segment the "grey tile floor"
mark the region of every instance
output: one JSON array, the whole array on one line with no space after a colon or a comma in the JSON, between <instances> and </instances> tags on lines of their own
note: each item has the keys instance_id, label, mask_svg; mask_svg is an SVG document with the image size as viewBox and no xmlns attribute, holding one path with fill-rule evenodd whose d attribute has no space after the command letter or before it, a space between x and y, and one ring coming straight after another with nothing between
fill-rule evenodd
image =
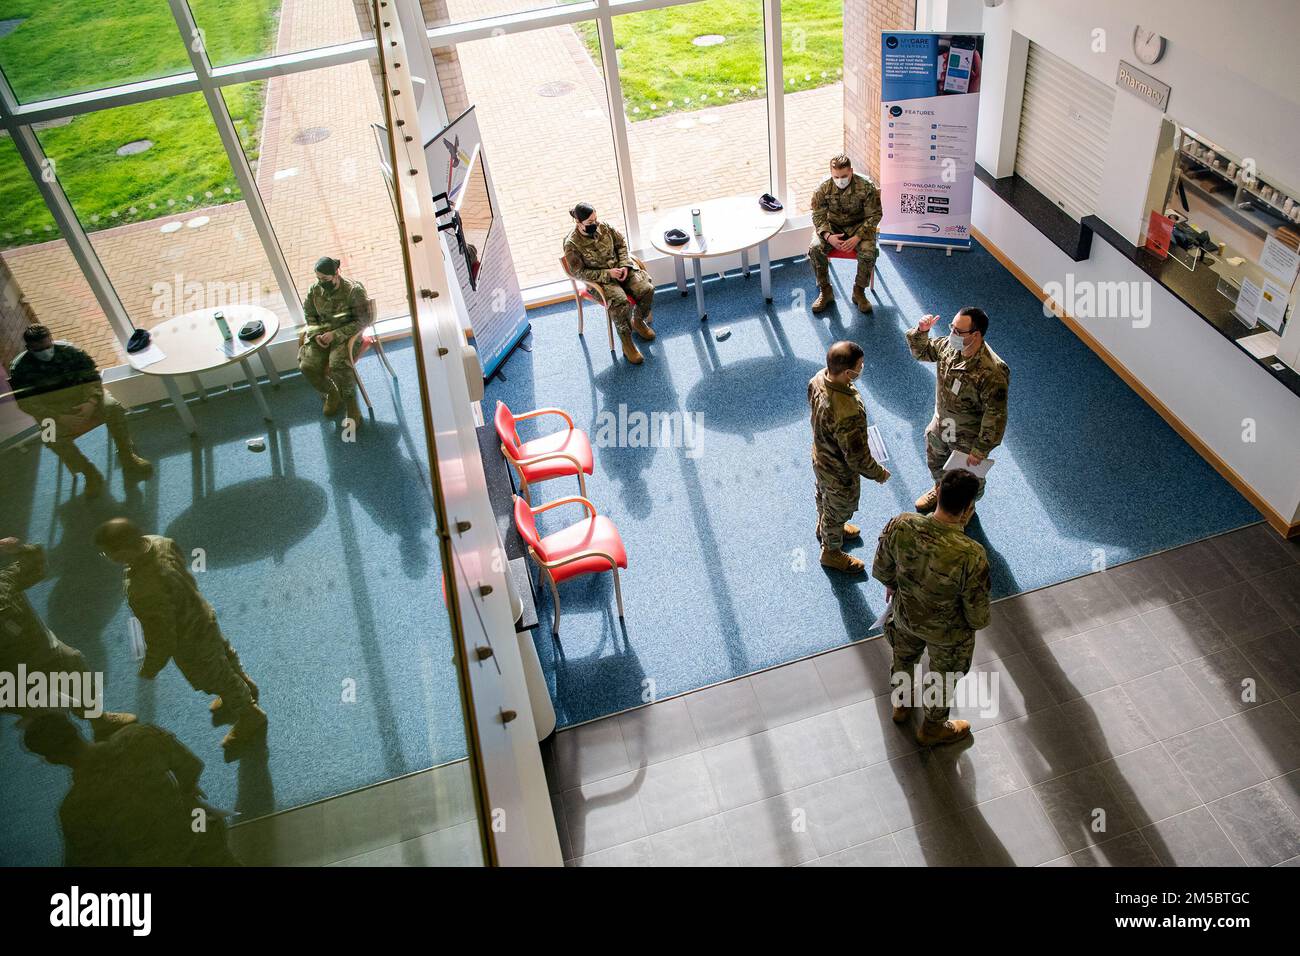
<instances>
[{"instance_id":1,"label":"grey tile floor","mask_svg":"<svg viewBox=\"0 0 1300 956\"><path fill-rule=\"evenodd\" d=\"M971 680L998 681L997 716L957 710L976 730L969 742L926 750L889 718L889 646L877 638L560 732L543 747L564 857L574 865L1261 865L1300 865L1300 542L1286 542L1261 524L994 604L991 627L979 633Z\"/></svg>"}]
</instances>

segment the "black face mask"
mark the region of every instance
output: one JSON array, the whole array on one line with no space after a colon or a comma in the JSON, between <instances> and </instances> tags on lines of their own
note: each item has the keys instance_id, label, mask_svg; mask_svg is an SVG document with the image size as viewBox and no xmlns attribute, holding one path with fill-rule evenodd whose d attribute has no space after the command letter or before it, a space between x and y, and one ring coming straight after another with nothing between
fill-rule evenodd
<instances>
[{"instance_id":1,"label":"black face mask","mask_svg":"<svg viewBox=\"0 0 1300 956\"><path fill-rule=\"evenodd\" d=\"M582 226L583 231L589 236L594 236L596 233L598 228L598 224L589 224Z\"/></svg>"}]
</instances>

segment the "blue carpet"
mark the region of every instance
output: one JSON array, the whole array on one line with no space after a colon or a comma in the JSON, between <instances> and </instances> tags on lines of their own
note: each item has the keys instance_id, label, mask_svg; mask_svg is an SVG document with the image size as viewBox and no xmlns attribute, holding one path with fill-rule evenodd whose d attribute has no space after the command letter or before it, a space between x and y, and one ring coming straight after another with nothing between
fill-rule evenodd
<instances>
[{"instance_id":1,"label":"blue carpet","mask_svg":"<svg viewBox=\"0 0 1300 956\"><path fill-rule=\"evenodd\" d=\"M28 595L55 633L106 672L107 707L128 710L177 734L207 765L201 782L213 804L253 816L309 802L464 756L463 727L446 615L439 593L440 573L412 348L390 349L401 383L392 385L373 357L361 364L375 404L376 421L363 428L355 446L341 443L334 424L323 419L316 394L295 374L269 395L278 426L263 422L246 388L192 406L203 437L192 445L170 407L152 408L130 418L141 453L155 460L157 476L127 494L118 468L110 468L105 428L79 440L85 452L112 480L103 497L93 503L73 495L68 474L47 450L0 454L4 493L0 508L0 535L16 534L48 547L49 577ZM153 683L138 679L131 655L120 568L97 556L90 537L98 523L117 514L129 515L146 529L174 537L183 549L205 548L208 570L197 579L259 689L270 723L266 752L226 765L218 743L227 728L211 727L206 697L192 691L172 664ZM70 775L23 752L13 716L0 718L0 864L57 864L61 857L56 814ZM255 454L244 442L260 434L268 437L268 450ZM356 681L356 703L343 703L344 681Z\"/></svg>"},{"instance_id":2,"label":"blue carpet","mask_svg":"<svg viewBox=\"0 0 1300 956\"><path fill-rule=\"evenodd\" d=\"M576 336L576 311L565 304L532 313L532 352L516 351L487 390L486 412L501 399L517 412L548 405L565 409L595 440L604 416L645 412L703 414L704 436L697 458L676 447L599 447L588 496L621 530L631 563L623 578L627 624L618 621L609 574L562 584L561 640L551 639L549 591L542 585L536 641L563 726L580 722L864 638L883 605L883 588L871 579L850 580L819 568L805 387L832 341L849 337L864 347L867 365L858 386L888 445L893 479L885 486L865 482L858 517L866 539L854 549L870 565L878 530L929 485L921 435L934 410L934 370L912 360L902 333L927 311L949 318L963 305L981 305L991 316L989 343L1011 367L1010 424L971 532L989 551L996 598L1030 590L1091 572L1100 553L1108 567L1259 520L1251 506L1059 321L1044 317L1039 302L982 247L949 258L934 250L884 251L877 266L875 313L861 317L849 300L853 263L833 262L839 294L835 310L817 317L806 310L816 290L805 258L774 264L772 305L762 302L758 277L706 281L707 324L697 320L692 297L661 288L655 307L656 342L642 347L647 359L640 368L611 360L598 307L588 319L586 339ZM581 509L570 505L541 516L543 533L578 519ZM576 493L576 481L539 485L536 503Z\"/></svg>"}]
</instances>

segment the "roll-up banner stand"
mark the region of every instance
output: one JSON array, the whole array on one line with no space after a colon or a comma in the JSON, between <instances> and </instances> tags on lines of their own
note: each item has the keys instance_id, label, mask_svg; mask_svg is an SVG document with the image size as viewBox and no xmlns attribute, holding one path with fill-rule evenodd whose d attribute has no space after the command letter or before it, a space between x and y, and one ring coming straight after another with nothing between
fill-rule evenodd
<instances>
[{"instance_id":1,"label":"roll-up banner stand","mask_svg":"<svg viewBox=\"0 0 1300 956\"><path fill-rule=\"evenodd\" d=\"M880 244L909 245L969 249L983 35L916 32L884 32L881 39L882 73L880 129L880 187L883 215L878 234Z\"/></svg>"}]
</instances>

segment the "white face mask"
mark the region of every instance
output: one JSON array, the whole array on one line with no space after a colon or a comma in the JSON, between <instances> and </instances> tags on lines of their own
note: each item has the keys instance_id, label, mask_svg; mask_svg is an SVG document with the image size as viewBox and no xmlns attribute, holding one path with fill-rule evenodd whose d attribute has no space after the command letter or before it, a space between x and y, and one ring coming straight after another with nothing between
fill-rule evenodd
<instances>
[{"instance_id":1,"label":"white face mask","mask_svg":"<svg viewBox=\"0 0 1300 956\"><path fill-rule=\"evenodd\" d=\"M948 341L951 347L958 351L964 351L966 346L962 336L955 331L951 331L948 337Z\"/></svg>"},{"instance_id":2,"label":"white face mask","mask_svg":"<svg viewBox=\"0 0 1300 956\"><path fill-rule=\"evenodd\" d=\"M32 354L39 360L46 362L51 361L54 356L55 350L52 346L50 348L38 351L33 351Z\"/></svg>"},{"instance_id":3,"label":"white face mask","mask_svg":"<svg viewBox=\"0 0 1300 956\"><path fill-rule=\"evenodd\" d=\"M846 177L832 177L832 180L837 187L841 189L847 188L851 181L851 175Z\"/></svg>"}]
</instances>

